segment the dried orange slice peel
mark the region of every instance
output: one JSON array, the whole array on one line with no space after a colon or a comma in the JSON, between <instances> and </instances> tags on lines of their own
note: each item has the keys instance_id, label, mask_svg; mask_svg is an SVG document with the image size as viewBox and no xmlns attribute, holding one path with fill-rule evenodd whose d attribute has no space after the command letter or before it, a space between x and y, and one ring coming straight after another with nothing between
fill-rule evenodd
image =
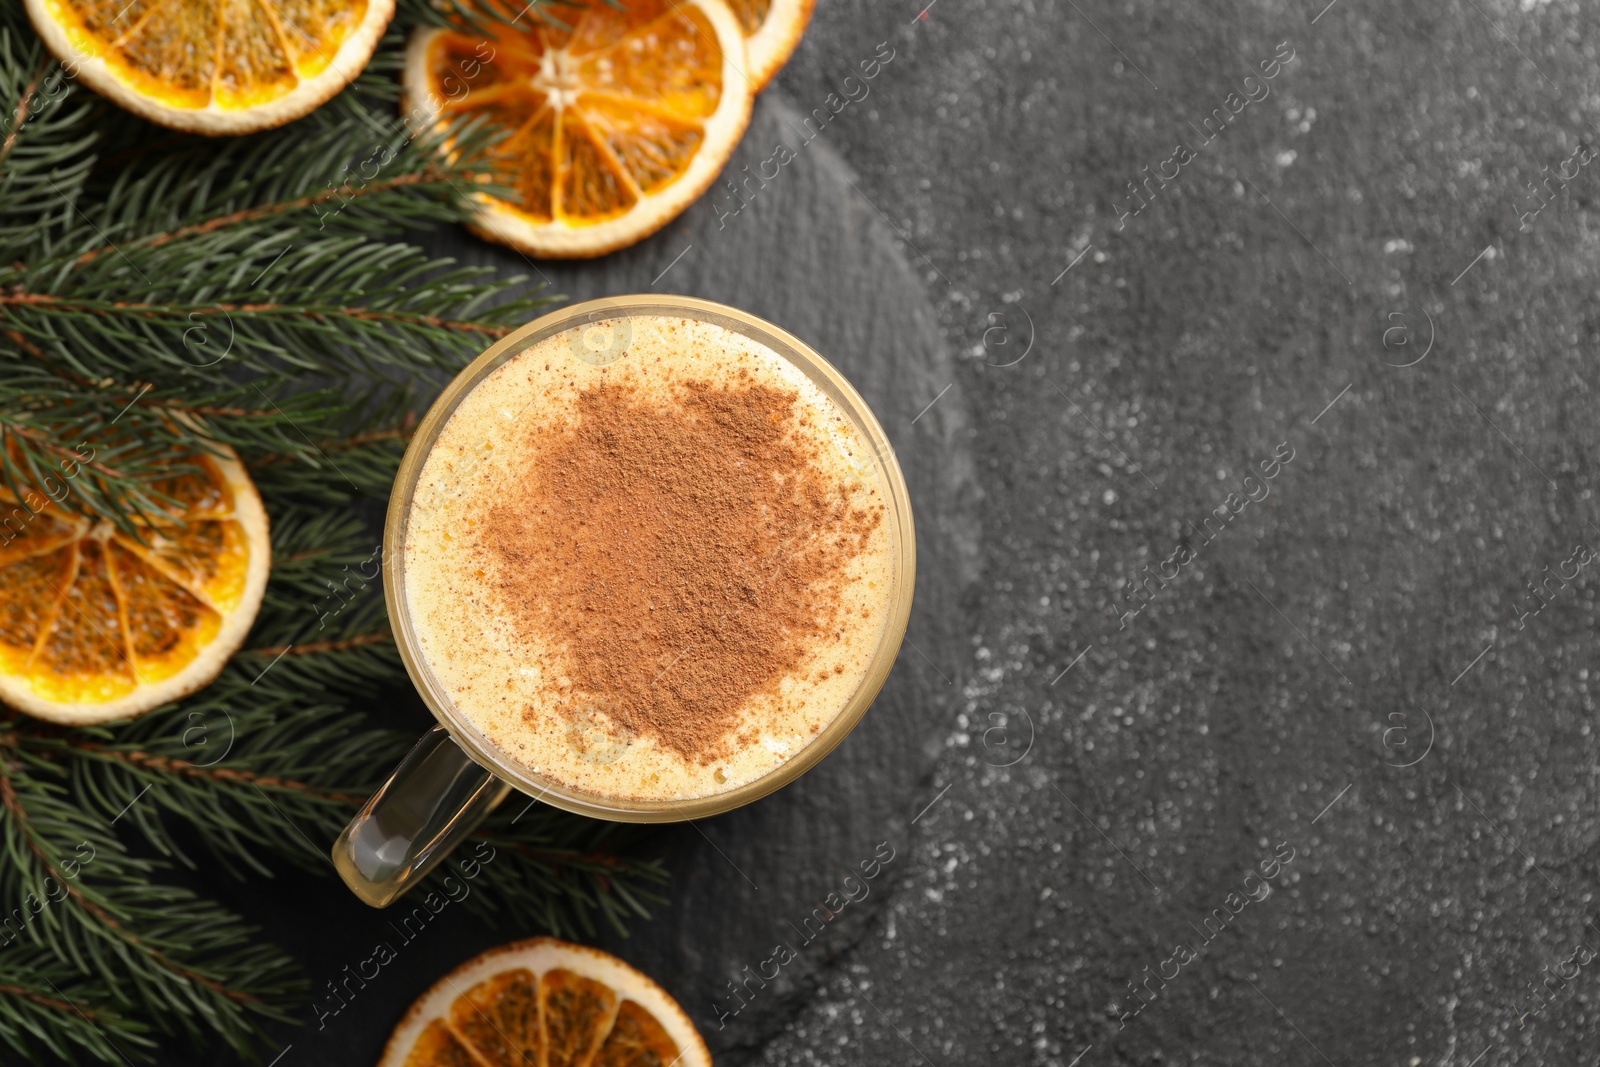
<instances>
[{"instance_id":1,"label":"dried orange slice peel","mask_svg":"<svg viewBox=\"0 0 1600 1067\"><path fill-rule=\"evenodd\" d=\"M131 717L188 694L211 681L242 642L259 608L271 564L267 518L256 488L230 449L193 460L203 471L165 480L156 489L174 501L172 521L140 524L137 538L108 522L77 515L33 492L20 501L7 490L0 493L0 700L34 716L68 725L84 725Z\"/></svg>"},{"instance_id":2,"label":"dried orange slice peel","mask_svg":"<svg viewBox=\"0 0 1600 1067\"><path fill-rule=\"evenodd\" d=\"M273 127L303 116L336 94L365 67L394 12L394 0L25 0L30 18L48 48L69 71L101 95L151 121L177 129L204 134L240 134Z\"/></svg>"},{"instance_id":3,"label":"dried orange slice peel","mask_svg":"<svg viewBox=\"0 0 1600 1067\"><path fill-rule=\"evenodd\" d=\"M548 938L532 938L489 950L449 972L417 1000L392 1035L378 1067L711 1067L707 1046L679 1005L652 980L608 953Z\"/></svg>"},{"instance_id":4,"label":"dried orange slice peel","mask_svg":"<svg viewBox=\"0 0 1600 1067\"><path fill-rule=\"evenodd\" d=\"M664 226L704 192L724 166L749 120L752 96L745 74L745 48L739 21L722 0L633 0L615 7L604 0L579 0L534 10L485 34L435 28L419 29L409 41L404 78L409 105L420 126L442 129L465 117L481 117L508 132L484 162L490 177L514 196L502 201L482 194L474 231L533 255L552 258L593 257L634 243Z\"/></svg>"},{"instance_id":5,"label":"dried orange slice peel","mask_svg":"<svg viewBox=\"0 0 1600 1067\"><path fill-rule=\"evenodd\" d=\"M745 34L748 61L746 71L753 90L759 92L787 61L798 45L811 16L814 0L728 0Z\"/></svg>"}]
</instances>

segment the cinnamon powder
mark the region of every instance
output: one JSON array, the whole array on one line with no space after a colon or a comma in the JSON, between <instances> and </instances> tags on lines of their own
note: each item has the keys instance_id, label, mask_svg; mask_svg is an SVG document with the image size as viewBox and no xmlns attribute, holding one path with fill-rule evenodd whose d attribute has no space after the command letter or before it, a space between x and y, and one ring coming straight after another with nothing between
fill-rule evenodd
<instances>
[{"instance_id":1,"label":"cinnamon powder","mask_svg":"<svg viewBox=\"0 0 1600 1067\"><path fill-rule=\"evenodd\" d=\"M869 546L883 509L857 486L819 466L818 429L795 393L742 380L725 387L695 381L678 386L674 404L611 381L579 393L575 416L555 442L540 442L519 499L502 499L489 510L485 538L497 560L503 609L558 651L570 685L556 711L569 721L599 700L628 732L647 735L693 763L707 764L757 736L754 723L742 723L742 711L755 696L770 695L814 653L838 642L844 567Z\"/></svg>"}]
</instances>

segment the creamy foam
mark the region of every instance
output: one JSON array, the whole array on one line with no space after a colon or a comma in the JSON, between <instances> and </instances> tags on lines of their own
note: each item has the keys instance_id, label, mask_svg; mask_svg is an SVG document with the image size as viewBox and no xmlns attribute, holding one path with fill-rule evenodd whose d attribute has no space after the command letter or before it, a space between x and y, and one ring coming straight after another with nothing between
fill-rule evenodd
<instances>
[{"instance_id":1,"label":"creamy foam","mask_svg":"<svg viewBox=\"0 0 1600 1067\"><path fill-rule=\"evenodd\" d=\"M828 587L831 639L811 641L779 681L746 700L720 749L704 760L676 750L646 730L631 729L629 711L575 669L577 658L525 603L509 599L516 565L494 547L490 514L505 516L507 505L539 509L544 489L532 475L580 417L580 396L608 386L626 386L636 398L665 409L682 408L687 389L761 385L795 396L788 432L816 443L813 471L829 489L880 515L888 500L869 446L845 415L803 372L757 341L716 325L689 319L645 316L591 323L548 338L512 358L474 386L453 413L424 462L410 508L404 546L406 601L423 658L461 713L509 758L557 784L604 798L671 801L714 795L759 779L798 755L845 707L862 682L883 634L894 592L893 546L887 520L857 532L863 549L844 562ZM662 672L692 668L697 650L690 646Z\"/></svg>"}]
</instances>

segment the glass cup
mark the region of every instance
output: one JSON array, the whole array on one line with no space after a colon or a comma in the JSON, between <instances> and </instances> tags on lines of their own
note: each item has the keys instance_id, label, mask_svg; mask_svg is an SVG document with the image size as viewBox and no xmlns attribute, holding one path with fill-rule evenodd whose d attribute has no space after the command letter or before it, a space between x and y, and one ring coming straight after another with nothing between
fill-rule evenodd
<instances>
[{"instance_id":1,"label":"glass cup","mask_svg":"<svg viewBox=\"0 0 1600 1067\"><path fill-rule=\"evenodd\" d=\"M704 818L745 805L791 782L823 758L851 731L881 689L897 656L909 616L914 582L915 550L909 492L886 435L858 393L836 369L800 340L763 320L730 307L688 297L639 295L587 301L550 313L509 334L461 371L433 403L407 447L390 497L383 540L383 582L387 608L399 652L414 685L437 721L348 825L332 847L332 861L350 889L370 906L386 907L420 880L515 788L542 802L589 817L624 822L666 822ZM511 358L544 339L589 323L611 323L573 336L573 358L601 364L626 358L627 319L635 316L687 318L710 323L754 339L799 369L840 408L872 450L862 462L874 466L882 484L893 566L893 598L874 653L862 678L840 713L797 754L758 779L714 795L677 801L618 799L579 791L543 777L504 753L456 708L422 653L408 609L404 550L413 496L424 462L453 412L473 387Z\"/></svg>"}]
</instances>

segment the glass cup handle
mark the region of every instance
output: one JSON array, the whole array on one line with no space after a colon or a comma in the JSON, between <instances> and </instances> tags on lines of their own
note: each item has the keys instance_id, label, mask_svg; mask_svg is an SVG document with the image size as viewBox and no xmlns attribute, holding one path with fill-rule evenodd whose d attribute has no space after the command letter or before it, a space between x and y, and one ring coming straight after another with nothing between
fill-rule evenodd
<instances>
[{"instance_id":1,"label":"glass cup handle","mask_svg":"<svg viewBox=\"0 0 1600 1067\"><path fill-rule=\"evenodd\" d=\"M362 900L373 907L386 907L421 880L499 804L512 787L464 753L442 726L429 730L341 833L332 849L332 862L349 888Z\"/></svg>"}]
</instances>

